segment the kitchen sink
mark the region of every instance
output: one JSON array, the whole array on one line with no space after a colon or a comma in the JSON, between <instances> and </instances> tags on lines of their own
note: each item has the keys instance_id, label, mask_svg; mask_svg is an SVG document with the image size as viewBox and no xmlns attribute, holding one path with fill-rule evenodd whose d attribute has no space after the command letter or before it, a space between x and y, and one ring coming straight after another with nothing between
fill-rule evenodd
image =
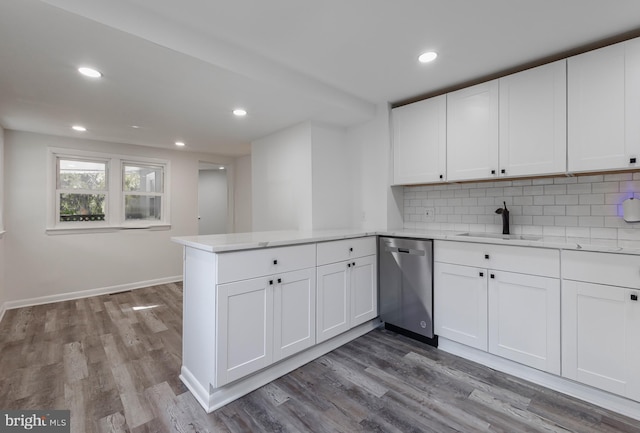
<instances>
[{"instance_id":1,"label":"kitchen sink","mask_svg":"<svg viewBox=\"0 0 640 433\"><path fill-rule=\"evenodd\" d=\"M476 232L460 233L456 236L476 237L485 238L499 239L510 240L527 240L534 241L541 240L543 236L529 235L507 234Z\"/></svg>"}]
</instances>

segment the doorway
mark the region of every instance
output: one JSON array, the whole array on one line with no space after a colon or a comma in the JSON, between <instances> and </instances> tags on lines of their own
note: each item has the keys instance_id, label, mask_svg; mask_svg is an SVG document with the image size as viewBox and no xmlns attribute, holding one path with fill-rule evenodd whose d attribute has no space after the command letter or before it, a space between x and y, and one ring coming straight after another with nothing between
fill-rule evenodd
<instances>
[{"instance_id":1,"label":"doorway","mask_svg":"<svg viewBox=\"0 0 640 433\"><path fill-rule=\"evenodd\" d=\"M198 234L203 235L227 233L228 203L228 191L227 168L225 165L205 162L199 162L198 201Z\"/></svg>"}]
</instances>

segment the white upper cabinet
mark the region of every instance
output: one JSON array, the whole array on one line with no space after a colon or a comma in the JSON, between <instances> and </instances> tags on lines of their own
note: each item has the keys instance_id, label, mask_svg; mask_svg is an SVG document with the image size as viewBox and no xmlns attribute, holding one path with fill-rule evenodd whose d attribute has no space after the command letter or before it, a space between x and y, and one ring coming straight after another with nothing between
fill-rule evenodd
<instances>
[{"instance_id":1,"label":"white upper cabinet","mask_svg":"<svg viewBox=\"0 0 640 433\"><path fill-rule=\"evenodd\" d=\"M392 109L393 129L394 171L394 184L407 184L430 183L446 180L446 95L439 96Z\"/></svg>"},{"instance_id":2,"label":"white upper cabinet","mask_svg":"<svg viewBox=\"0 0 640 433\"><path fill-rule=\"evenodd\" d=\"M566 138L566 60L561 60L500 78L499 83L499 111L500 115L499 158L499 176L520 176L564 173L566 169L566 153L567 149Z\"/></svg>"},{"instance_id":3,"label":"white upper cabinet","mask_svg":"<svg viewBox=\"0 0 640 433\"><path fill-rule=\"evenodd\" d=\"M493 80L447 94L447 180L452 181L479 179L484 179L498 176L498 124L499 80Z\"/></svg>"},{"instance_id":4,"label":"white upper cabinet","mask_svg":"<svg viewBox=\"0 0 640 433\"><path fill-rule=\"evenodd\" d=\"M634 39L568 58L568 171L575 172L633 168L639 166L635 162L640 156L640 80L640 39Z\"/></svg>"}]
</instances>

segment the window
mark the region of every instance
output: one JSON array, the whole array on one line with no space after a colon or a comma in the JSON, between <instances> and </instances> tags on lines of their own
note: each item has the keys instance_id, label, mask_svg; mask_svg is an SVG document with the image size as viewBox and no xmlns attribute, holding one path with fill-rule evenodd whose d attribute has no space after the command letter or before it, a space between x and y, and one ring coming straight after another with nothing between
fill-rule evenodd
<instances>
[{"instance_id":1,"label":"window","mask_svg":"<svg viewBox=\"0 0 640 433\"><path fill-rule=\"evenodd\" d=\"M143 220L160 221L162 217L163 169L159 166L147 166L136 164L124 163L123 168L124 217L125 220Z\"/></svg>"},{"instance_id":2,"label":"window","mask_svg":"<svg viewBox=\"0 0 640 433\"><path fill-rule=\"evenodd\" d=\"M52 177L55 193L51 201L53 212L48 224L48 231L56 232L70 230L108 231L124 228L149 228L168 227L168 195L165 191L168 176L169 162L146 158L137 158L133 160L128 157L99 154L63 149L50 149L51 166L56 168Z\"/></svg>"},{"instance_id":3,"label":"window","mask_svg":"<svg viewBox=\"0 0 640 433\"><path fill-rule=\"evenodd\" d=\"M107 162L57 158L57 187L56 191L58 212L57 217L58 222L81 221L104 221L106 212L108 190L107 183Z\"/></svg>"}]
</instances>

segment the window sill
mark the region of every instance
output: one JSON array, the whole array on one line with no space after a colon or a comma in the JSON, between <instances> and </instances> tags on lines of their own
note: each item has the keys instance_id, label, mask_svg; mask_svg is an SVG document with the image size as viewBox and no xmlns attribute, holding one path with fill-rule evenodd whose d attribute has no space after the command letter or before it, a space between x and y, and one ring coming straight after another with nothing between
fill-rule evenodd
<instances>
[{"instance_id":1,"label":"window sill","mask_svg":"<svg viewBox=\"0 0 640 433\"><path fill-rule=\"evenodd\" d=\"M124 231L129 230L141 230L158 231L171 230L171 224L155 224L153 225L133 225L111 226L72 227L63 227L47 228L45 232L49 235L81 234L82 233L107 233Z\"/></svg>"}]
</instances>

